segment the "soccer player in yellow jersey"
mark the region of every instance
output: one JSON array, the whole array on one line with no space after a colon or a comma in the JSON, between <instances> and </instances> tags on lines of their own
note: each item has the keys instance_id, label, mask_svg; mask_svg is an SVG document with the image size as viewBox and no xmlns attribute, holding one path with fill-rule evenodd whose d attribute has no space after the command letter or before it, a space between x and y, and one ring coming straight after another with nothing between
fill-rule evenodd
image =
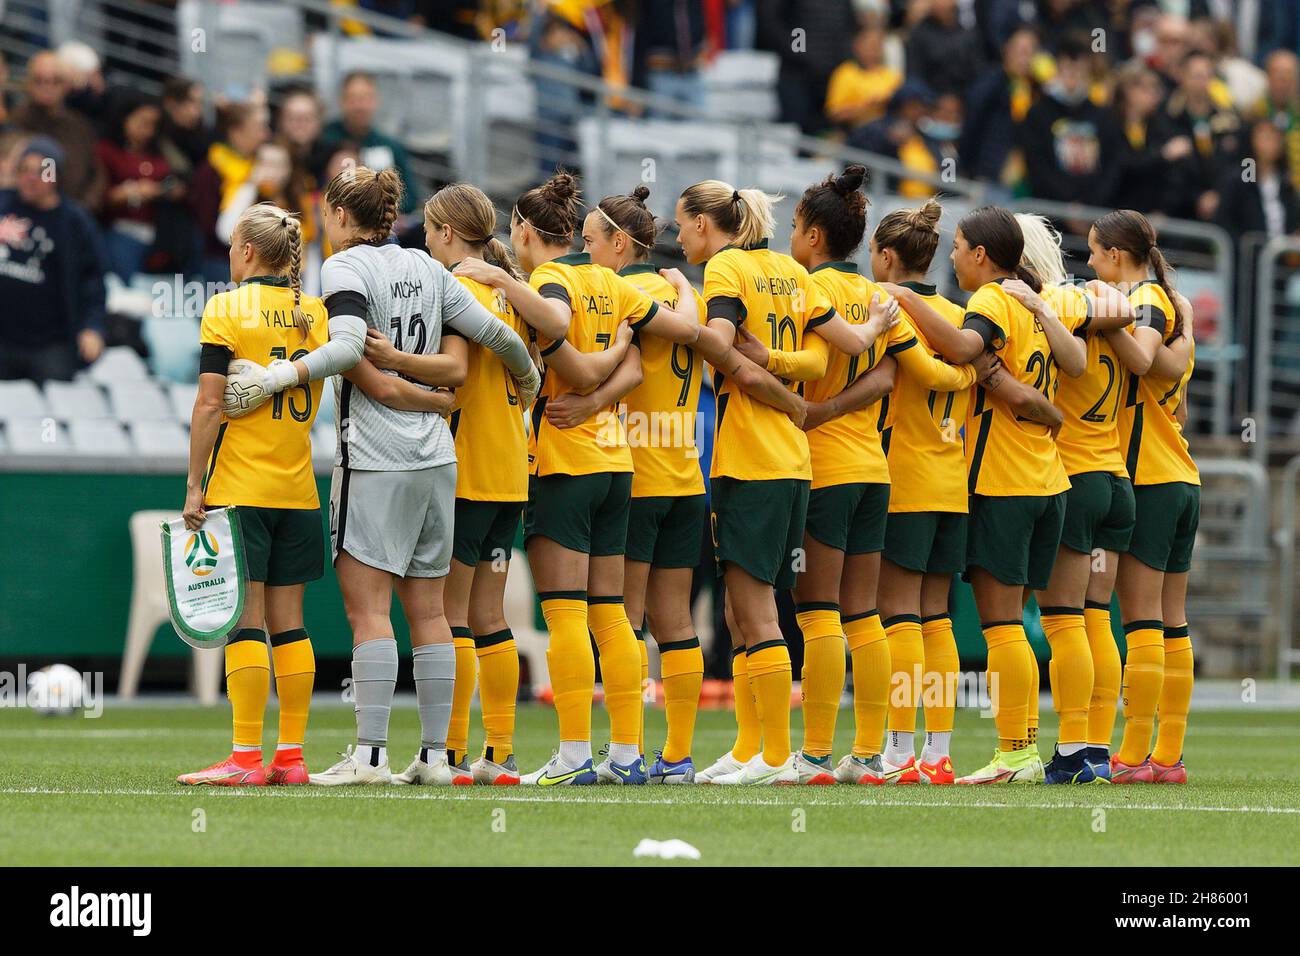
<instances>
[{"instance_id":1,"label":"soccer player in yellow jersey","mask_svg":"<svg viewBox=\"0 0 1300 956\"><path fill-rule=\"evenodd\" d=\"M1120 679L1118 654L1110 628L1109 608L1120 552L1127 550L1134 519L1133 493L1120 451L1117 416L1121 376L1119 362L1104 333L1132 322L1127 300L1114 289L1094 280L1087 289L1069 282L1057 232L1042 216L1017 214L1025 239L1024 263L1044 281L1041 297L1020 296L1050 332L1063 324L1072 341L1062 345L1059 336L1052 340L1053 361L1068 373L1053 380L1054 397L1065 418L1056 445L1070 481L1061 542L1048 587L1037 595L1042 625L1051 650L1050 682L1061 725L1054 755L1045 768L1046 784L1105 782L1110 779L1108 749ZM1035 681L1030 695L1030 737L1037 731L1038 686Z\"/></svg>"},{"instance_id":2,"label":"soccer player in yellow jersey","mask_svg":"<svg viewBox=\"0 0 1300 956\"><path fill-rule=\"evenodd\" d=\"M265 365L278 360L293 368L304 355L328 343L328 318L321 300L301 295L302 231L296 219L272 204L255 204L242 214L233 232L229 268L239 288L213 296L205 306L200 330L201 352L199 386L192 420L189 475L183 516L189 529L202 527L206 507L238 506L250 581L243 613L225 649L228 695L232 703L234 740L231 756L209 768L179 777L180 783L218 785L306 784L307 776L302 749L316 664L302 614L304 584L323 575L324 535L311 457L310 429L319 406L321 383L276 385L289 388L242 417L223 420L222 403L229 363L237 357ZM270 766L262 766L263 716L268 697L271 656L274 660L280 708L279 744Z\"/></svg>"},{"instance_id":3,"label":"soccer player in yellow jersey","mask_svg":"<svg viewBox=\"0 0 1300 956\"><path fill-rule=\"evenodd\" d=\"M805 517L813 474L807 437L792 417L750 394L720 365L721 372L711 480L713 534L719 566L726 579L728 620L735 622L733 668L739 734L731 751L696 776L701 783L790 784L798 781L789 736L790 657L778 624L774 588L792 587L803 550ZM774 228L770 197L758 190L737 190L719 181L704 181L687 189L677 203L678 237L689 262L706 262L704 291L710 331L723 336L727 345L754 335L774 362L786 363L778 374L803 381L816 380L827 372L828 351L815 345L806 334L856 356L868 351L884 328L896 320L897 307L890 301L874 320L851 324L838 314L824 291L795 259L771 251L767 245Z\"/></svg>"},{"instance_id":4,"label":"soccer player in yellow jersey","mask_svg":"<svg viewBox=\"0 0 1300 956\"><path fill-rule=\"evenodd\" d=\"M1136 520L1128 550L1121 558L1116 584L1128 647L1123 676L1123 699L1126 722L1121 747L1111 761L1113 783L1184 783L1188 777L1181 758L1193 680L1193 654L1185 612L1187 577L1199 518L1200 478L1182 431L1184 394L1194 363L1190 307L1171 288L1166 263L1149 220L1133 210L1118 210L1097 220L1089 234L1090 263L1101 280L1116 284L1127 296L1135 319L1130 329L1106 334L1127 371L1119 401L1120 448L1135 491ZM1155 718L1160 719L1153 750L1150 745Z\"/></svg>"},{"instance_id":5,"label":"soccer player in yellow jersey","mask_svg":"<svg viewBox=\"0 0 1300 956\"><path fill-rule=\"evenodd\" d=\"M970 498L967 568L988 648L989 694L993 700L999 743L991 763L958 783L1041 782L1044 768L1035 745L1029 741L1029 698L1034 667L1023 625L1024 590L1046 588L1060 539L1068 479L1055 448L1052 426L1026 419L986 384L978 389L967 417L965 438ZM1008 210L984 206L962 218L955 233L952 259L959 285L972 292L961 329L908 308L933 346L951 362L970 362L988 351L1000 361L1000 372L1030 386L1048 400L1052 383L1051 348L1040 321L1002 286L1018 277L1034 288L1039 281L1021 265L1024 241L1020 226ZM1054 410L1054 425L1060 427L1061 415Z\"/></svg>"}]
</instances>

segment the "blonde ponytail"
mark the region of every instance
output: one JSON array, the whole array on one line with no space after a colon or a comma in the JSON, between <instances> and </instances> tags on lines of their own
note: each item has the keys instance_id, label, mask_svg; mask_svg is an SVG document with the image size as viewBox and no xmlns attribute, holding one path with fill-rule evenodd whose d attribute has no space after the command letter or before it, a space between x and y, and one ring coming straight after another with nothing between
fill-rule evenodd
<instances>
[{"instance_id":1,"label":"blonde ponytail","mask_svg":"<svg viewBox=\"0 0 1300 956\"><path fill-rule=\"evenodd\" d=\"M1024 248L1022 254L1022 263L1027 266L1048 285L1058 285L1066 281L1067 275L1061 246L1062 236L1047 218L1036 214L1016 213L1015 218L1020 227L1024 238Z\"/></svg>"},{"instance_id":2,"label":"blonde ponytail","mask_svg":"<svg viewBox=\"0 0 1300 956\"><path fill-rule=\"evenodd\" d=\"M305 342L310 326L301 308L302 289L301 276L304 255L301 224L295 215L270 202L261 202L248 207L238 221L233 234L234 244L247 243L252 246L259 261L277 275L288 276L293 294L293 322Z\"/></svg>"},{"instance_id":3,"label":"blonde ponytail","mask_svg":"<svg viewBox=\"0 0 1300 956\"><path fill-rule=\"evenodd\" d=\"M366 166L347 166L331 180L325 189L324 200L327 213L337 208L345 209L356 225L358 236L343 247L364 243L380 244L387 241L397 217L403 192L401 177L395 169L388 169L378 172Z\"/></svg>"},{"instance_id":4,"label":"blonde ponytail","mask_svg":"<svg viewBox=\"0 0 1300 956\"><path fill-rule=\"evenodd\" d=\"M690 216L705 215L724 233L732 238L738 246L751 247L771 237L775 233L774 204L784 198L779 195L770 195L758 189L737 190L727 183L716 180L707 180L688 187L681 195L684 210Z\"/></svg>"},{"instance_id":5,"label":"blonde ponytail","mask_svg":"<svg viewBox=\"0 0 1300 956\"><path fill-rule=\"evenodd\" d=\"M485 260L504 269L514 278L521 279L522 275L512 250L494 235L497 221L496 209L489 198L477 187L467 183L454 183L441 189L424 204L425 224L439 228L447 226L466 243L481 249Z\"/></svg>"}]
</instances>

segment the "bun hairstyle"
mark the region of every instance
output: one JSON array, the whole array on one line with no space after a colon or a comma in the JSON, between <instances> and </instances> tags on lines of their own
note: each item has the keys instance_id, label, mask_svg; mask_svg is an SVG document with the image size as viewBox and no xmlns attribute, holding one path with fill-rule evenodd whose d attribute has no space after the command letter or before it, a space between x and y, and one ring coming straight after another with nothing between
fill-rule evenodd
<instances>
[{"instance_id":1,"label":"bun hairstyle","mask_svg":"<svg viewBox=\"0 0 1300 956\"><path fill-rule=\"evenodd\" d=\"M580 191L577 178L562 168L546 182L523 193L516 202L513 213L515 218L528 224L550 244L570 244L581 217Z\"/></svg>"},{"instance_id":2,"label":"bun hairstyle","mask_svg":"<svg viewBox=\"0 0 1300 956\"><path fill-rule=\"evenodd\" d=\"M482 250L484 260L499 266L518 279L521 275L513 253L508 246L494 235L497 222L497 211L491 201L478 187L465 183L454 183L443 188L427 201L424 207L424 216L427 223L439 228L447 225L465 242Z\"/></svg>"},{"instance_id":3,"label":"bun hairstyle","mask_svg":"<svg viewBox=\"0 0 1300 956\"><path fill-rule=\"evenodd\" d=\"M1172 270L1157 244L1157 233L1145 215L1133 210L1123 209L1113 211L1103 216L1094 223L1093 229L1097 242L1104 248L1117 248L1131 256L1137 264L1146 266L1151 270L1157 283L1169 299L1174 309L1174 325L1171 333L1174 337L1181 335L1184 320L1173 292L1171 281Z\"/></svg>"},{"instance_id":4,"label":"bun hairstyle","mask_svg":"<svg viewBox=\"0 0 1300 956\"><path fill-rule=\"evenodd\" d=\"M644 185L638 185L629 195L616 195L603 198L596 208L601 215L606 236L621 230L633 241L635 256L638 260L647 258L653 249L660 227L644 203L651 191Z\"/></svg>"},{"instance_id":5,"label":"bun hairstyle","mask_svg":"<svg viewBox=\"0 0 1300 956\"><path fill-rule=\"evenodd\" d=\"M984 206L974 210L961 219L958 226L970 247L984 247L986 255L994 265L1024 281L1036 292L1041 291L1042 282L1038 275L1022 264L1024 249L1024 236L1015 216L1005 209L997 206Z\"/></svg>"},{"instance_id":6,"label":"bun hairstyle","mask_svg":"<svg viewBox=\"0 0 1300 956\"><path fill-rule=\"evenodd\" d=\"M689 187L682 193L681 200L685 213L690 216L703 215L709 218L722 232L731 237L737 245L748 248L772 237L776 228L772 207L782 197L770 195L758 189L736 189L724 182L716 180L706 180Z\"/></svg>"},{"instance_id":7,"label":"bun hairstyle","mask_svg":"<svg viewBox=\"0 0 1300 956\"><path fill-rule=\"evenodd\" d=\"M1066 281L1067 275L1061 245L1062 238L1059 232L1045 216L1017 212L1015 218L1021 229L1024 242L1022 262L1040 277L1045 284L1058 285Z\"/></svg>"},{"instance_id":8,"label":"bun hairstyle","mask_svg":"<svg viewBox=\"0 0 1300 956\"><path fill-rule=\"evenodd\" d=\"M832 259L847 260L860 246L865 235L868 199L860 190L867 178L867 169L858 163L849 166L838 176L832 175L805 191L794 212L806 229L816 226L826 237L826 248Z\"/></svg>"},{"instance_id":9,"label":"bun hairstyle","mask_svg":"<svg viewBox=\"0 0 1300 956\"><path fill-rule=\"evenodd\" d=\"M899 209L884 216L878 224L873 236L877 248L890 250L897 256L902 267L906 272L923 274L928 271L938 247L940 237L938 225L942 214L942 208L936 199L929 198L920 207Z\"/></svg>"},{"instance_id":10,"label":"bun hairstyle","mask_svg":"<svg viewBox=\"0 0 1300 956\"><path fill-rule=\"evenodd\" d=\"M362 235L347 245L363 243L380 244L387 241L397 217L403 191L403 185L399 173L392 168L377 172L367 166L357 165L345 168L332 179L325 190L324 198L327 211L342 207L347 211Z\"/></svg>"},{"instance_id":11,"label":"bun hairstyle","mask_svg":"<svg viewBox=\"0 0 1300 956\"><path fill-rule=\"evenodd\" d=\"M252 246L259 261L277 275L287 274L294 295L293 321L303 340L307 337L309 326L301 309L303 246L301 226L297 216L270 202L261 202L248 207L237 222L232 238L232 246L247 243Z\"/></svg>"}]
</instances>

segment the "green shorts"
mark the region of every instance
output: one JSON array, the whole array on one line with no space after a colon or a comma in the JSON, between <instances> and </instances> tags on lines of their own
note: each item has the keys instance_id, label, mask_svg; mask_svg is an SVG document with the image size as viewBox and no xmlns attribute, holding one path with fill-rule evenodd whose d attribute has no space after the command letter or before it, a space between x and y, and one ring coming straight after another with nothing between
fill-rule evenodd
<instances>
[{"instance_id":1,"label":"green shorts","mask_svg":"<svg viewBox=\"0 0 1300 956\"><path fill-rule=\"evenodd\" d=\"M1176 482L1154 485L1135 486L1134 491L1136 503L1136 520L1128 552L1143 563L1155 569L1168 573L1183 573L1190 569L1192 551L1199 522L1200 487L1188 483Z\"/></svg>"},{"instance_id":2,"label":"green shorts","mask_svg":"<svg viewBox=\"0 0 1300 956\"><path fill-rule=\"evenodd\" d=\"M806 534L821 543L848 554L863 554L879 552L884 548L886 523L890 488L889 484L873 483L846 483L811 490L807 507Z\"/></svg>"},{"instance_id":3,"label":"green shorts","mask_svg":"<svg viewBox=\"0 0 1300 956\"><path fill-rule=\"evenodd\" d=\"M627 560L649 563L654 568L695 568L700 562L701 540L707 512L706 495L632 497L626 551Z\"/></svg>"},{"instance_id":4,"label":"green shorts","mask_svg":"<svg viewBox=\"0 0 1300 956\"><path fill-rule=\"evenodd\" d=\"M914 572L954 574L965 570L966 560L968 517L965 513L941 512L899 512L889 514L885 533L884 558L897 566Z\"/></svg>"},{"instance_id":5,"label":"green shorts","mask_svg":"<svg viewBox=\"0 0 1300 956\"><path fill-rule=\"evenodd\" d=\"M1060 544L1074 551L1091 555L1095 550L1121 552L1128 549L1134 526L1135 510L1133 488L1128 478L1101 472L1092 472L1070 476L1071 487L1066 493L1066 511Z\"/></svg>"},{"instance_id":6,"label":"green shorts","mask_svg":"<svg viewBox=\"0 0 1300 956\"><path fill-rule=\"evenodd\" d=\"M288 586L321 579L324 571L325 538L321 509L288 509L245 506L237 506L245 553L246 565L250 581L262 582L269 586Z\"/></svg>"},{"instance_id":7,"label":"green shorts","mask_svg":"<svg viewBox=\"0 0 1300 956\"><path fill-rule=\"evenodd\" d=\"M509 560L524 503L520 501L480 501L457 497L454 503L453 559L473 567L482 561L492 561L502 558Z\"/></svg>"},{"instance_id":8,"label":"green shorts","mask_svg":"<svg viewBox=\"0 0 1300 956\"><path fill-rule=\"evenodd\" d=\"M581 475L558 474L529 477L529 497L524 510L524 541L536 535L551 539L566 548L593 556L623 555L626 547L632 479L632 472Z\"/></svg>"},{"instance_id":9,"label":"green shorts","mask_svg":"<svg viewBox=\"0 0 1300 956\"><path fill-rule=\"evenodd\" d=\"M971 569L982 568L1003 584L1024 585L1036 590L1045 589L1049 582L1060 542L1065 510L1065 491L1052 496L971 496L967 551L967 580Z\"/></svg>"},{"instance_id":10,"label":"green shorts","mask_svg":"<svg viewBox=\"0 0 1300 956\"><path fill-rule=\"evenodd\" d=\"M795 479L743 480L727 477L716 477L711 480L712 511L711 520L713 537L720 574L724 572L726 563L733 563L754 577L782 590L793 587L796 579L795 558L802 550L811 481Z\"/></svg>"}]
</instances>

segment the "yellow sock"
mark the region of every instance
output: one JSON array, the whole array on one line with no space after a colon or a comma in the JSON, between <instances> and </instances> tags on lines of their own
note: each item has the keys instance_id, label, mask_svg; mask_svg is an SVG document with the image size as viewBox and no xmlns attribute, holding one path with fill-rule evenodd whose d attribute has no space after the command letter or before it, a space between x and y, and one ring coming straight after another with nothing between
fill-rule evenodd
<instances>
[{"instance_id":1,"label":"yellow sock","mask_svg":"<svg viewBox=\"0 0 1300 956\"><path fill-rule=\"evenodd\" d=\"M516 645L511 630L504 630L474 637L477 658L479 687L483 724L486 738L484 754L490 760L501 764L512 754L520 669Z\"/></svg>"},{"instance_id":2,"label":"yellow sock","mask_svg":"<svg viewBox=\"0 0 1300 956\"><path fill-rule=\"evenodd\" d=\"M1041 677L1040 666L1033 646L1029 644L1029 662L1030 668L1026 702L1027 726L1027 740L1029 744L1036 746L1040 721L1040 699Z\"/></svg>"},{"instance_id":3,"label":"yellow sock","mask_svg":"<svg viewBox=\"0 0 1300 956\"><path fill-rule=\"evenodd\" d=\"M646 752L645 745L645 722L646 694L649 684L649 656L642 629L634 629L634 633L637 643L640 660L640 679L641 703L638 711L639 717L638 750L643 756Z\"/></svg>"},{"instance_id":4,"label":"yellow sock","mask_svg":"<svg viewBox=\"0 0 1300 956\"><path fill-rule=\"evenodd\" d=\"M667 736L662 758L672 763L690 757L704 672L704 660L698 637L684 641L659 644L662 678L664 688L667 725Z\"/></svg>"},{"instance_id":5,"label":"yellow sock","mask_svg":"<svg viewBox=\"0 0 1300 956\"><path fill-rule=\"evenodd\" d=\"M919 704L924 662L924 645L922 625L919 617L914 615L900 615L883 622L891 658L891 678L888 702L888 730L904 733L915 733L916 713Z\"/></svg>"},{"instance_id":6,"label":"yellow sock","mask_svg":"<svg viewBox=\"0 0 1300 956\"><path fill-rule=\"evenodd\" d=\"M1094 677L1092 658L1082 608L1042 608L1042 625L1051 650L1051 679L1054 705L1059 717L1058 742L1068 744L1086 744L1088 733L1088 717Z\"/></svg>"},{"instance_id":7,"label":"yellow sock","mask_svg":"<svg viewBox=\"0 0 1300 956\"><path fill-rule=\"evenodd\" d=\"M243 628L237 630L225 648L225 664L228 696L231 702L233 718L233 742L235 746L262 748L264 714L269 694L270 660L266 644L267 634L261 629Z\"/></svg>"},{"instance_id":8,"label":"yellow sock","mask_svg":"<svg viewBox=\"0 0 1300 956\"><path fill-rule=\"evenodd\" d=\"M1109 749L1114 727L1122 676L1121 662L1116 641L1112 630L1109 606L1089 602L1084 609L1085 626L1094 669L1094 683L1089 705L1087 739L1089 745Z\"/></svg>"},{"instance_id":9,"label":"yellow sock","mask_svg":"<svg viewBox=\"0 0 1300 956\"><path fill-rule=\"evenodd\" d=\"M605 705L610 721L610 743L637 745L640 737L642 713L640 678L640 656L635 635L628 620L621 596L602 596L589 599L588 612L588 625L595 640L600 659Z\"/></svg>"},{"instance_id":10,"label":"yellow sock","mask_svg":"<svg viewBox=\"0 0 1300 956\"><path fill-rule=\"evenodd\" d=\"M804 658L801 680L804 727L803 752L813 757L824 757L832 752L836 721L846 673L845 643L838 604L809 604L796 605L796 617L804 639Z\"/></svg>"},{"instance_id":11,"label":"yellow sock","mask_svg":"<svg viewBox=\"0 0 1300 956\"><path fill-rule=\"evenodd\" d=\"M922 697L925 715L925 728L928 733L950 733L953 729L955 705L956 685L959 678L960 661L951 619L947 614L922 619L925 680L923 684Z\"/></svg>"},{"instance_id":12,"label":"yellow sock","mask_svg":"<svg viewBox=\"0 0 1300 956\"><path fill-rule=\"evenodd\" d=\"M585 591L539 592L542 609L549 635L547 658L561 741L591 741L591 713L595 676L595 662L587 625L588 610Z\"/></svg>"},{"instance_id":13,"label":"yellow sock","mask_svg":"<svg viewBox=\"0 0 1300 956\"><path fill-rule=\"evenodd\" d=\"M792 669L788 648L783 640L777 639L747 649L747 664L750 684L754 694L763 741L763 759L769 766L778 767L789 759L791 751L790 734L790 700L792 689Z\"/></svg>"},{"instance_id":14,"label":"yellow sock","mask_svg":"<svg viewBox=\"0 0 1300 956\"><path fill-rule=\"evenodd\" d=\"M1194 657L1187 624L1164 629L1164 678L1158 706L1158 728L1155 746L1152 752L1152 761L1165 766L1173 765L1181 759L1193 684Z\"/></svg>"},{"instance_id":15,"label":"yellow sock","mask_svg":"<svg viewBox=\"0 0 1300 956\"><path fill-rule=\"evenodd\" d=\"M315 675L315 661L313 649L306 630L302 628L270 635L279 709L278 744L283 745L303 745Z\"/></svg>"},{"instance_id":16,"label":"yellow sock","mask_svg":"<svg viewBox=\"0 0 1300 956\"><path fill-rule=\"evenodd\" d=\"M886 720L889 688L892 672L889 643L877 611L872 611L842 619L852 662L855 721L855 739L852 752L855 757L868 758L880 753Z\"/></svg>"},{"instance_id":17,"label":"yellow sock","mask_svg":"<svg viewBox=\"0 0 1300 956\"><path fill-rule=\"evenodd\" d=\"M452 628L455 668L452 706L448 726L446 744L449 762L454 766L465 758L468 747L470 710L476 679L476 662L474 638L470 628L458 626Z\"/></svg>"},{"instance_id":18,"label":"yellow sock","mask_svg":"<svg viewBox=\"0 0 1300 956\"><path fill-rule=\"evenodd\" d=\"M999 748L1006 753L1029 746L1029 694L1035 668L1032 659L1033 655L1021 622L1002 622L984 626L982 630L988 647L988 661L987 668L989 688L999 740Z\"/></svg>"},{"instance_id":19,"label":"yellow sock","mask_svg":"<svg viewBox=\"0 0 1300 956\"><path fill-rule=\"evenodd\" d=\"M1152 733L1164 675L1164 642L1162 622L1153 620L1139 620L1124 625L1128 647L1122 685L1125 726L1121 746L1117 756L1121 762L1132 765L1140 764L1150 752Z\"/></svg>"},{"instance_id":20,"label":"yellow sock","mask_svg":"<svg viewBox=\"0 0 1300 956\"><path fill-rule=\"evenodd\" d=\"M746 763L758 753L762 743L762 734L757 707L749 678L747 657L745 648L733 648L732 657L733 692L737 729L737 737L731 751L733 758L742 763Z\"/></svg>"}]
</instances>

